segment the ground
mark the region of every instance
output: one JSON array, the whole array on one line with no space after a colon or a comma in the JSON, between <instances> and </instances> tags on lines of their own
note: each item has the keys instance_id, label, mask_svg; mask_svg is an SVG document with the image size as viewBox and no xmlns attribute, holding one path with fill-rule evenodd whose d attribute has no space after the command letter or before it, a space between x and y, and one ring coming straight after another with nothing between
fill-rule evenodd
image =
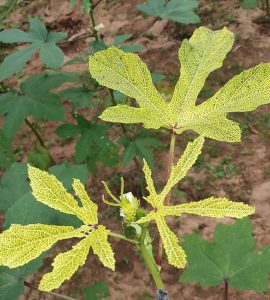
<instances>
[{"instance_id":1,"label":"ground","mask_svg":"<svg viewBox=\"0 0 270 300\"><path fill-rule=\"evenodd\" d=\"M252 113L235 114L231 117L240 122L243 130L242 142L238 144L228 144L207 140L201 158L189 174L189 178L180 183L177 189L183 191L184 196L179 197L175 189L173 196L173 202L197 200L209 195L223 196L256 205L256 213L251 218L258 247L270 242L269 232L270 224L269 211L270 189L270 106L265 106ZM103 1L94 9L98 24L103 23L105 27L101 32L107 42L111 42L117 34L129 33L135 36L135 42L146 47L140 55L152 71L164 74L167 80L158 87L163 91L171 94L179 72L179 63L177 57L177 52L183 38L190 37L196 25L183 26L167 21L156 21L152 18L144 18L136 8L136 4L144 2L141 0ZM243 10L237 0L217 1L206 1L200 1L199 13L202 19L201 25L214 29L226 26L236 34L236 40L233 49L226 59L223 68L216 71L210 76L200 98L205 99L236 74L246 68L254 66L260 62L270 62L270 23L257 24L254 20L264 14L261 10ZM80 289L93 282L104 281L110 285L110 300L127 300L131 299L142 300L154 299L155 288L151 278L133 247L122 241L113 240L113 247L116 253L116 273L103 268L91 254L85 266L78 271L72 280L65 282L57 292L81 299ZM68 0L38 0L36 1L21 1L21 7L11 14L6 25L27 26L27 16L40 16L51 30L64 31L68 33L70 43L61 44L67 62L87 48L88 42L92 40L90 22L88 16L80 12L78 4L70 10ZM171 299L208 299L212 300L221 299L223 292L223 286L212 288L205 288L195 284L181 284L178 280L182 271L169 266L164 258L162 276ZM170 219L170 223L175 232L180 236L196 230L205 238L211 239L215 226L220 222L231 223L230 219L219 220L185 215L177 223ZM60 123L45 122L39 125L43 135L49 143L51 152L57 163L72 161L75 141L61 142L54 132ZM100 202L100 217L103 223L116 231L120 230L119 219L101 203L102 186L100 180L113 180L116 170L107 169L94 175L90 175L89 186L95 187L94 192L95 199ZM13 146L22 154L20 160L24 161L35 140L27 128L23 127L18 134ZM31 278L32 282L37 283L44 272L48 270L51 262L56 253L70 247L72 241L58 244L46 257L45 264L41 271ZM134 165L119 171L126 176L127 186L134 194L140 193L136 184L139 172ZM167 158L164 151L156 154L155 167L158 172L156 179L161 187L166 177L165 165ZM247 299L258 300L269 299L270 295L252 292L237 292L229 290L230 299ZM24 299L54 299L50 296L27 289ZM178 156L186 145L187 135L177 137L176 150ZM41 65L34 59L27 68L27 74L41 72ZM87 66L81 65L77 67L67 67L66 70L71 71L77 69L87 72ZM162 135L162 140L168 143L170 137ZM76 41L83 34L87 37ZM67 115L70 108L66 105ZM11 78L8 84L14 84ZM89 114L84 110L85 115Z\"/></svg>"}]
</instances>

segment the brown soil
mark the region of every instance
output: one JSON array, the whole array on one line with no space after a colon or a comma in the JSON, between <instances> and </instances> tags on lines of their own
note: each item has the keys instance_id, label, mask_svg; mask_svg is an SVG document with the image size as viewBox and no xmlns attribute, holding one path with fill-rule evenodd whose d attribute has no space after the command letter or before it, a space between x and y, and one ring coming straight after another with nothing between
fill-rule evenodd
<instances>
[{"instance_id":1,"label":"brown soil","mask_svg":"<svg viewBox=\"0 0 270 300\"><path fill-rule=\"evenodd\" d=\"M269 230L270 226L269 208L270 194L270 128L264 120L269 115L270 107L266 106L252 113L232 116L237 120L246 125L241 144L226 144L207 140L203 155L208 164L215 166L225 157L230 157L230 161L240 170L222 178L214 179L204 166L190 172L189 176L193 178L194 185L185 179L178 188L186 192L186 200L196 200L208 195L225 196L256 205L256 213L252 218L257 245L260 246L270 242ZM116 1L102 1L95 10L97 24L103 23L105 27L101 32L107 42L111 42L117 34L130 33L137 37L135 43L142 44L145 48L140 55L152 71L165 74L168 81L161 87L172 92L172 87L169 78L176 81L179 71L179 64L177 58L177 52L182 39L191 35L195 26L180 26L168 21L157 21L153 24L153 18L144 18L134 6L143 0ZM233 49L226 60L223 68L213 73L206 83L214 91L244 68L250 67L262 62L270 62L270 23L257 24L252 21L264 13L260 10L243 10L237 0L218 1L218 9L211 11L210 1L204 0L200 4L199 12L204 26L216 29L226 26L236 34L237 38ZM141 300L154 299L155 286L133 247L121 241L112 240L112 244L116 254L116 272L105 270L94 256L90 255L86 265L79 270L71 281L65 282L58 292L82 299L79 290L91 283L105 280L110 286L110 300ZM68 32L69 40L72 41L83 34L91 36L91 28L87 14L81 14L77 4L72 10L68 9L69 0L36 0L18 9L9 17L6 26L27 25L27 16L40 16L51 30ZM196 284L182 285L178 281L181 272L168 265L164 259L162 275L166 287L170 294L170 299L182 299L188 300L205 299L214 300L222 298L223 286L212 288L201 287ZM39 125L45 140L49 142L51 153L57 163L73 160L75 141L63 142L53 133L60 123L44 122ZM180 224L170 219L170 223L175 232L181 236L197 229L204 238L211 238L215 227L220 222L233 222L229 219L220 220L184 215ZM126 169L106 169L96 175L90 175L89 184L95 188L94 194L96 201L100 201L102 191L101 180L110 180L116 171L125 175L128 188L136 195L139 191L135 184L139 174L134 164ZM22 150L22 161L27 160L27 154L36 140L23 125L14 142L14 149ZM88 37L62 46L65 53L65 62L76 56L87 48L87 44L94 38ZM100 202L101 221L114 231L120 231L119 220ZM270 299L270 293L238 292L230 290L230 299L248 299L257 300ZM164 183L166 158L163 152L156 155L156 170L160 171L156 179L160 186ZM47 271L52 259L58 251L69 244L64 243L57 246L49 253L42 271L29 280L37 283L44 272ZM55 299L50 296L27 289L24 299ZM27 67L26 74L41 72L41 65L38 60L33 60ZM187 135L177 137L177 146L176 153L180 154L185 147ZM87 72L87 66L66 67L68 71L80 70ZM217 158L210 154L214 148L217 153ZM168 135L161 138L168 143ZM8 80L8 84L17 84L12 80ZM67 117L70 109L66 104ZM202 99L207 96L202 94Z\"/></svg>"}]
</instances>

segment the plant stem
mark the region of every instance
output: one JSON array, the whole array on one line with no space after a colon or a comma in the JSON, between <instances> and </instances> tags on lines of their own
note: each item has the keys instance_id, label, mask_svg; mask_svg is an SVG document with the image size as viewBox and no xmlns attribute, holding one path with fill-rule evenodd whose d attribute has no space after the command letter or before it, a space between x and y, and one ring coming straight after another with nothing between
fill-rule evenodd
<instances>
[{"instance_id":1,"label":"plant stem","mask_svg":"<svg viewBox=\"0 0 270 300\"><path fill-rule=\"evenodd\" d=\"M168 158L167 171L167 180L169 179L174 162L174 154L175 148L176 134L173 132L172 131L170 146ZM157 252L156 261L157 265L161 266L162 258L162 254L163 250L162 241L160 237L158 241ZM167 196L164 203L165 205L169 205L171 198L171 191Z\"/></svg>"},{"instance_id":2,"label":"plant stem","mask_svg":"<svg viewBox=\"0 0 270 300\"><path fill-rule=\"evenodd\" d=\"M138 242L134 240L126 238L124 235L119 234L111 232L109 232L109 234L110 236L124 240L134 244L138 244Z\"/></svg>"},{"instance_id":3,"label":"plant stem","mask_svg":"<svg viewBox=\"0 0 270 300\"><path fill-rule=\"evenodd\" d=\"M96 27L96 24L93 11L93 5L92 0L89 0L91 8L89 12L90 19L91 19L93 34L94 36L96 41L99 41L99 39L97 31L95 27Z\"/></svg>"},{"instance_id":4,"label":"plant stem","mask_svg":"<svg viewBox=\"0 0 270 300\"><path fill-rule=\"evenodd\" d=\"M24 285L37 291L48 294L49 295L50 295L63 299L71 300L75 300L77 299L73 298L63 295L53 292L51 292L43 291L39 290L39 288L31 283L30 283L26 281L24 281Z\"/></svg>"},{"instance_id":5,"label":"plant stem","mask_svg":"<svg viewBox=\"0 0 270 300\"><path fill-rule=\"evenodd\" d=\"M228 300L228 282L225 278L224 283L224 300Z\"/></svg>"},{"instance_id":6,"label":"plant stem","mask_svg":"<svg viewBox=\"0 0 270 300\"><path fill-rule=\"evenodd\" d=\"M27 125L31 130L36 137L42 147L44 147L48 152L50 156L51 160L53 164L56 164L55 160L54 160L49 151L49 150L45 144L40 134L39 133L30 121L29 121L26 117L25 122Z\"/></svg>"},{"instance_id":7,"label":"plant stem","mask_svg":"<svg viewBox=\"0 0 270 300\"><path fill-rule=\"evenodd\" d=\"M270 16L270 9L269 0L266 0L266 8L267 16Z\"/></svg>"},{"instance_id":8,"label":"plant stem","mask_svg":"<svg viewBox=\"0 0 270 300\"><path fill-rule=\"evenodd\" d=\"M153 258L148 251L145 245L145 239L147 231L147 229L146 227L142 227L142 231L139 242L139 248L140 252L149 271L152 276L153 279L158 290L159 289L164 289L164 285L160 276L160 272Z\"/></svg>"}]
</instances>

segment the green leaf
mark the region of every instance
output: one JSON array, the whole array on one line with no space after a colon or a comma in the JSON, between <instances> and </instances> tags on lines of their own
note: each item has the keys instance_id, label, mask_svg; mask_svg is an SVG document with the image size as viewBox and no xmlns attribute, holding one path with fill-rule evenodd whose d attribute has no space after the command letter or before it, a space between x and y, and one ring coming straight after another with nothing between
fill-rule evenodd
<instances>
[{"instance_id":1,"label":"green leaf","mask_svg":"<svg viewBox=\"0 0 270 300\"><path fill-rule=\"evenodd\" d=\"M28 161L30 164L43 170L45 170L52 165L53 165L53 161L48 149L40 145L36 145L38 146L33 147L29 153L28 154Z\"/></svg>"},{"instance_id":2,"label":"green leaf","mask_svg":"<svg viewBox=\"0 0 270 300\"><path fill-rule=\"evenodd\" d=\"M37 120L59 120L64 118L64 110L59 95L51 92L51 90L68 81L76 81L79 79L77 75L65 73L56 74L40 74L29 76L20 86L22 92L10 91L7 93L0 95L0 115L5 116L3 128L4 132L8 137L12 137L24 121L27 116L32 115Z\"/></svg>"},{"instance_id":3,"label":"green leaf","mask_svg":"<svg viewBox=\"0 0 270 300\"><path fill-rule=\"evenodd\" d=\"M86 300L102 300L105 298L110 296L109 288L107 283L105 282L97 282L97 283L89 285L88 287L84 289L84 295Z\"/></svg>"},{"instance_id":4,"label":"green leaf","mask_svg":"<svg viewBox=\"0 0 270 300\"><path fill-rule=\"evenodd\" d=\"M159 17L162 19L169 19L179 23L188 24L196 23L200 22L200 18L193 10L198 7L199 4L197 0L170 0L168 3L163 0L148 0L146 4L141 4L137 5L138 9L147 15L152 16Z\"/></svg>"},{"instance_id":5,"label":"green leaf","mask_svg":"<svg viewBox=\"0 0 270 300\"><path fill-rule=\"evenodd\" d=\"M93 102L91 102L92 99L94 95L94 92L90 90L83 86L81 87L76 87L68 88L62 91L61 90L61 95L67 99L68 101L72 103L73 109L77 109L79 107L88 107L90 108L94 106Z\"/></svg>"},{"instance_id":6,"label":"green leaf","mask_svg":"<svg viewBox=\"0 0 270 300\"><path fill-rule=\"evenodd\" d=\"M63 63L64 59L64 54L62 50L52 42L48 42L43 44L40 50L40 57L43 62L48 66L51 68L56 68L54 69L60 68Z\"/></svg>"},{"instance_id":7,"label":"green leaf","mask_svg":"<svg viewBox=\"0 0 270 300\"><path fill-rule=\"evenodd\" d=\"M6 79L14 74L19 72L22 70L24 66L38 49L39 48L39 44L35 42L30 46L26 47L19 51L12 54L11 54L5 58L3 62L0 66L0 80L2 80Z\"/></svg>"},{"instance_id":8,"label":"green leaf","mask_svg":"<svg viewBox=\"0 0 270 300\"><path fill-rule=\"evenodd\" d=\"M124 165L128 165L135 156L138 156L141 160L145 159L151 167L152 165L153 167L153 153L152 149L162 147L164 146L164 143L153 137L147 136L145 136L144 132L142 132L138 135L133 137L134 138L124 137L120 139L120 144L124 145L124 149L122 159Z\"/></svg>"},{"instance_id":9,"label":"green leaf","mask_svg":"<svg viewBox=\"0 0 270 300\"><path fill-rule=\"evenodd\" d=\"M11 140L4 134L3 130L0 129L0 167L8 168L15 160L13 153Z\"/></svg>"},{"instance_id":10,"label":"green leaf","mask_svg":"<svg viewBox=\"0 0 270 300\"><path fill-rule=\"evenodd\" d=\"M246 9L253 9L257 7L257 0L241 0L241 6Z\"/></svg>"},{"instance_id":11,"label":"green leaf","mask_svg":"<svg viewBox=\"0 0 270 300\"><path fill-rule=\"evenodd\" d=\"M236 222L232 225L219 224L215 230L214 237L214 241L210 242L202 239L199 235L195 234L185 236L183 246L186 252L189 265L180 278L182 282L189 283L196 282L204 286L213 286L217 285L226 279L230 287L239 290L267 291L270 269L270 249L269 245L263 247L259 249L255 249L255 242L252 233L251 223L247 218Z\"/></svg>"},{"instance_id":12,"label":"green leaf","mask_svg":"<svg viewBox=\"0 0 270 300\"><path fill-rule=\"evenodd\" d=\"M29 20L30 25L29 32L25 32L19 29L11 29L3 30L0 34L0 41L7 43L20 43L22 42L31 43L31 45L20 50L6 57L3 62L0 66L0 80L3 80L11 76L16 73L20 72L36 51L40 48L40 56L43 62L52 68L58 68L62 65L64 57L62 50L56 46L56 43L65 38L67 34L63 33L51 32L49 34L44 24L40 20L39 18L35 17Z\"/></svg>"},{"instance_id":13,"label":"green leaf","mask_svg":"<svg viewBox=\"0 0 270 300\"><path fill-rule=\"evenodd\" d=\"M24 292L24 281L28 275L30 275L36 271L41 267L42 263L43 256L40 256L40 257L32 261L26 265L25 266L13 269L10 269L6 267L1 266L0 269L0 296L1 300L17 300Z\"/></svg>"}]
</instances>

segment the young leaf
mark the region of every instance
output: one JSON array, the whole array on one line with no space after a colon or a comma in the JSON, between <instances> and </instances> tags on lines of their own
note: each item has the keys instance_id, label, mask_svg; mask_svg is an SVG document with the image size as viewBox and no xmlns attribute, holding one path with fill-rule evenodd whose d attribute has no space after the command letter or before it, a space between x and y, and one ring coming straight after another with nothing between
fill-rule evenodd
<instances>
[{"instance_id":1,"label":"young leaf","mask_svg":"<svg viewBox=\"0 0 270 300\"><path fill-rule=\"evenodd\" d=\"M270 102L269 76L270 70L270 63L262 64L243 72L231 80L210 99L196 106L196 100L210 72L220 67L226 55L232 47L234 38L232 32L225 28L217 31L213 31L204 27L197 28L190 40L184 40L180 49L179 54L181 65L181 74L171 101L168 106L154 88L145 66L136 55L130 55L111 47L94 55L89 61L90 72L95 79L102 84L126 94L131 97L135 98L140 108L121 105L105 109L100 118L106 121L128 123L143 123L146 128L152 128L156 129L162 127L169 128L179 135L186 130L193 130L204 136L221 141L234 142L240 141L241 133L239 124L226 118L228 113L233 112L251 111L259 106ZM142 79L146 85L143 87Z\"/></svg>"},{"instance_id":2,"label":"young leaf","mask_svg":"<svg viewBox=\"0 0 270 300\"><path fill-rule=\"evenodd\" d=\"M0 80L3 80L11 76L16 73L20 72L24 66L36 51L40 49L40 56L43 62L52 68L59 68L62 64L64 59L64 55L62 50L55 44L66 37L65 33L48 32L44 24L40 20L40 19L36 17L29 20L30 25L29 32L25 32L21 30L17 29L11 29L3 30L0 34L0 41L6 43L22 43L20 42L32 43L30 46L26 47L19 51L6 57L4 61L0 66Z\"/></svg>"},{"instance_id":3,"label":"young leaf","mask_svg":"<svg viewBox=\"0 0 270 300\"><path fill-rule=\"evenodd\" d=\"M180 245L177 237L171 230L168 226L164 218L160 217L156 217L155 219L158 229L160 235L162 240L163 246L165 250L168 260L169 263L177 268L184 268L186 264L186 255L184 251Z\"/></svg>"},{"instance_id":4,"label":"young leaf","mask_svg":"<svg viewBox=\"0 0 270 300\"><path fill-rule=\"evenodd\" d=\"M201 151L201 149L204 142L204 137L199 137L193 142L189 144L179 161L172 169L171 175L161 193L157 194L152 177L151 171L145 160L143 170L145 174L146 181L149 194L145 199L154 208L145 216L140 218L136 223L139 224L147 223L153 220L157 223L158 228L168 259L169 263L179 268L183 268L186 262L185 253L178 243L178 239L168 226L165 220L166 216L181 216L182 213L196 214L204 216L217 217L222 217L227 216L241 218L250 215L254 213L254 208L242 203L233 202L228 200L225 198L216 198L212 197L201 201L188 203L172 206L164 205L164 201L167 194L177 182L184 177L195 162Z\"/></svg>"},{"instance_id":5,"label":"young leaf","mask_svg":"<svg viewBox=\"0 0 270 300\"><path fill-rule=\"evenodd\" d=\"M169 178L161 194L163 199L166 197L166 196L177 183L186 176L187 173L194 164L198 158L201 152L204 142L204 137L200 136L192 142L189 142L183 154L180 158L177 164L173 167Z\"/></svg>"},{"instance_id":6,"label":"young leaf","mask_svg":"<svg viewBox=\"0 0 270 300\"><path fill-rule=\"evenodd\" d=\"M57 226L38 224L33 224L24 226L16 224L13 224L9 229L0 234L0 264L6 266L10 268L15 268L23 265L36 258L43 252L47 250L53 246L58 240L66 239L74 237L82 237L84 236L79 229L76 229L70 226Z\"/></svg>"},{"instance_id":7,"label":"young leaf","mask_svg":"<svg viewBox=\"0 0 270 300\"><path fill-rule=\"evenodd\" d=\"M219 224L215 230L214 237L214 241L210 242L202 239L199 235L193 234L185 236L183 246L186 252L189 265L185 270L180 278L182 282L189 283L196 282L204 286L213 286L217 285L225 280L228 282L229 286L237 290L267 291L270 269L270 247L267 245L259 249L255 249L255 242L252 234L251 223L247 218L236 222L232 225Z\"/></svg>"},{"instance_id":8,"label":"young leaf","mask_svg":"<svg viewBox=\"0 0 270 300\"><path fill-rule=\"evenodd\" d=\"M80 219L86 224L91 224L92 217L89 213L87 207L80 207L75 199L72 195L68 193L61 182L53 175L51 175L46 172L30 166L28 168L28 172L30 180L30 184L32 188L33 194L38 201L62 212L76 216Z\"/></svg>"},{"instance_id":9,"label":"young leaf","mask_svg":"<svg viewBox=\"0 0 270 300\"><path fill-rule=\"evenodd\" d=\"M66 252L57 255L52 264L53 270L49 273L45 274L40 282L39 287L40 291L50 291L55 289L59 287L66 280L70 279L72 275L76 272L79 267L85 264L91 245L91 241L88 236L78 243L70 250Z\"/></svg>"},{"instance_id":10,"label":"young leaf","mask_svg":"<svg viewBox=\"0 0 270 300\"><path fill-rule=\"evenodd\" d=\"M104 266L109 268L113 270L114 272L115 268L115 264L114 253L109 242L108 241L108 235L109 231L102 225L99 225L97 229L92 232L88 237L91 243L92 249L93 247L93 253L97 255Z\"/></svg>"}]
</instances>

